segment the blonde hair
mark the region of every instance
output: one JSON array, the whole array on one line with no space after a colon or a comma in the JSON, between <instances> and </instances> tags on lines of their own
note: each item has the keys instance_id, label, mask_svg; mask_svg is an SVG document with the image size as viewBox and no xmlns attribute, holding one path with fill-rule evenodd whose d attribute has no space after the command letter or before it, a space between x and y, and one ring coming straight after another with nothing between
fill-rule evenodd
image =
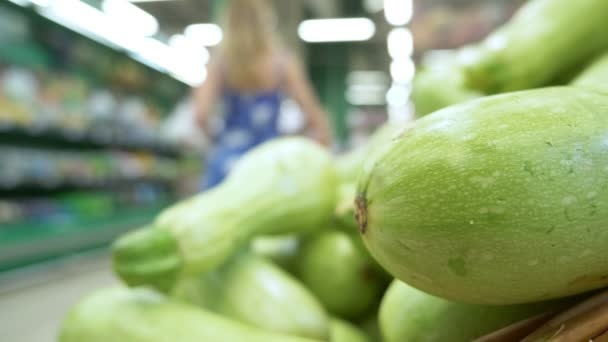
<instances>
[{"instance_id":1,"label":"blonde hair","mask_svg":"<svg viewBox=\"0 0 608 342\"><path fill-rule=\"evenodd\" d=\"M276 25L276 15L271 5L265 0L230 0L225 10L223 17L223 24L224 38L220 47L222 63L225 67L226 76L229 83L237 86L250 87L258 84L259 73L256 69L259 61L273 52L278 41L275 33Z\"/></svg>"}]
</instances>

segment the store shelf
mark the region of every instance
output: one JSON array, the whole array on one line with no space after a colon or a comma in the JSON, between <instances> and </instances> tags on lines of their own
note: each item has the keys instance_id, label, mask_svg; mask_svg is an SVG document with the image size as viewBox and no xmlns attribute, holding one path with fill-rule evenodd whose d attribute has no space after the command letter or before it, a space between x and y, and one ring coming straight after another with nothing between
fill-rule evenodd
<instances>
[{"instance_id":1,"label":"store shelf","mask_svg":"<svg viewBox=\"0 0 608 342\"><path fill-rule=\"evenodd\" d=\"M101 218L87 218L61 223L44 223L16 225L0 225L0 272L5 271L36 262L105 245L109 243L120 234L126 231L149 223L165 205L157 205L151 207L128 210L111 217Z\"/></svg>"},{"instance_id":2,"label":"store shelf","mask_svg":"<svg viewBox=\"0 0 608 342\"><path fill-rule=\"evenodd\" d=\"M127 178L123 179L116 179L97 182L80 181L76 180L45 184L37 183L23 183L9 186L5 185L0 182L0 200L4 197L11 197L15 195L39 195L53 194L61 192L88 191L113 190L118 190L137 185L153 185L165 188L171 188L173 185L173 180L160 178Z\"/></svg>"},{"instance_id":3,"label":"store shelf","mask_svg":"<svg viewBox=\"0 0 608 342\"><path fill-rule=\"evenodd\" d=\"M26 129L15 125L0 122L0 144L52 148L58 148L84 150L89 149L105 149L146 152L156 154L167 157L178 158L182 156L181 150L177 147L162 143L129 137L113 137L111 133L103 134L91 132L77 132L51 128L39 129Z\"/></svg>"}]
</instances>

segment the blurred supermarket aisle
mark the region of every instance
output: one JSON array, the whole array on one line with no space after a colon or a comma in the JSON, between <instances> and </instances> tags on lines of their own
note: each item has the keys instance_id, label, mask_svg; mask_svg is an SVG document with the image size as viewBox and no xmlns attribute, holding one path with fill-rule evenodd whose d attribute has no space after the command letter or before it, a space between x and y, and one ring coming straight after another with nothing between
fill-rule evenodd
<instances>
[{"instance_id":1,"label":"blurred supermarket aisle","mask_svg":"<svg viewBox=\"0 0 608 342\"><path fill-rule=\"evenodd\" d=\"M56 340L57 332L61 321L69 309L79 298L97 288L110 286L118 283L111 273L108 254L104 251L98 251L91 253L58 261L15 273L3 275L0 279L0 333L2 341L29 342L51 342Z\"/></svg>"}]
</instances>

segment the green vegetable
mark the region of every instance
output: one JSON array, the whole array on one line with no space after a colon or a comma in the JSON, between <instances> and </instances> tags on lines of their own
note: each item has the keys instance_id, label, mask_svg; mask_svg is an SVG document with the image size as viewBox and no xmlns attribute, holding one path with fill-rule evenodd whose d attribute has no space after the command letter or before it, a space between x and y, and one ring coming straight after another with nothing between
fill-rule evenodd
<instances>
[{"instance_id":1,"label":"green vegetable","mask_svg":"<svg viewBox=\"0 0 608 342\"><path fill-rule=\"evenodd\" d=\"M330 342L368 342L368 339L365 334L356 327L350 323L339 319L332 319L330 325Z\"/></svg>"},{"instance_id":2,"label":"green vegetable","mask_svg":"<svg viewBox=\"0 0 608 342\"><path fill-rule=\"evenodd\" d=\"M157 219L153 226L142 231L130 233L118 240L113 247L114 270L129 286L152 285L164 291L169 291L179 276L204 272L221 264L256 236L307 232L317 229L332 217L336 199L337 178L332 158L327 151L320 146L306 139L293 137L279 139L266 143L246 154L237 164L226 180L219 186L165 210Z\"/></svg>"},{"instance_id":3,"label":"green vegetable","mask_svg":"<svg viewBox=\"0 0 608 342\"><path fill-rule=\"evenodd\" d=\"M608 207L608 96L576 87L554 87L492 96L449 107L417 121L415 126L403 131L400 139L393 140L380 154L370 157L377 161L361 175L357 193L357 218L364 241L373 256L395 277L426 292L456 301L478 304L517 304L567 296L608 285L608 265L606 258Z\"/></svg>"},{"instance_id":4,"label":"green vegetable","mask_svg":"<svg viewBox=\"0 0 608 342\"><path fill-rule=\"evenodd\" d=\"M423 116L445 107L479 97L483 95L481 92L465 88L465 82L463 73L452 52L447 55L427 62L415 76L411 96L415 106L417 115Z\"/></svg>"},{"instance_id":5,"label":"green vegetable","mask_svg":"<svg viewBox=\"0 0 608 342\"><path fill-rule=\"evenodd\" d=\"M573 81L573 85L593 88L600 89L608 90L608 53L599 58L595 61L586 69Z\"/></svg>"},{"instance_id":6,"label":"green vegetable","mask_svg":"<svg viewBox=\"0 0 608 342\"><path fill-rule=\"evenodd\" d=\"M186 304L171 301L159 293L144 288L132 289L114 288L99 291L85 298L71 310L61 327L59 342L106 342L110 341L131 342L170 342L174 341L185 342L303 342L312 340L271 333L242 324Z\"/></svg>"},{"instance_id":7,"label":"green vegetable","mask_svg":"<svg viewBox=\"0 0 608 342\"><path fill-rule=\"evenodd\" d=\"M337 204L334 215L336 220L340 226L345 228L347 232L352 231L350 232L356 231L357 225L355 218L355 208L356 188L356 184L352 183L347 183L340 185L338 191L338 199Z\"/></svg>"},{"instance_id":8,"label":"green vegetable","mask_svg":"<svg viewBox=\"0 0 608 342\"><path fill-rule=\"evenodd\" d=\"M368 155L378 146L382 146L385 141L391 139L396 132L399 126L394 123L388 122L377 128L366 143L344 154L337 157L335 163L339 181L344 184L352 183L356 182L359 175Z\"/></svg>"},{"instance_id":9,"label":"green vegetable","mask_svg":"<svg viewBox=\"0 0 608 342\"><path fill-rule=\"evenodd\" d=\"M608 48L608 40L605 35L608 30L608 0L531 0L522 7L510 21L489 36L477 46L463 50L462 58L467 86L488 93L496 93L533 88L548 85L552 80L584 63Z\"/></svg>"},{"instance_id":10,"label":"green vegetable","mask_svg":"<svg viewBox=\"0 0 608 342\"><path fill-rule=\"evenodd\" d=\"M359 174L366 163L370 163L367 157L375 150L385 145L386 142L393 138L400 126L394 123L389 122L382 125L373 133L365 144L351 151L336 158L336 166L341 184L339 185L337 193L337 203L334 214L334 220L347 230L355 230L357 226L354 216L354 200L356 192L356 184Z\"/></svg>"},{"instance_id":11,"label":"green vegetable","mask_svg":"<svg viewBox=\"0 0 608 342\"><path fill-rule=\"evenodd\" d=\"M574 303L574 299L564 299L555 301L516 305L500 306L463 304L449 301L441 298L432 296L396 280L391 285L386 293L381 305L380 314L380 320L381 330L386 342L414 341L419 342L468 342L513 323L544 313L562 309Z\"/></svg>"},{"instance_id":12,"label":"green vegetable","mask_svg":"<svg viewBox=\"0 0 608 342\"><path fill-rule=\"evenodd\" d=\"M296 235L283 235L279 236L263 236L253 239L251 243L251 250L257 255L259 255L271 261L275 264L279 266L284 270L291 274L295 274L297 267L297 261L300 249L300 237Z\"/></svg>"},{"instance_id":13,"label":"green vegetable","mask_svg":"<svg viewBox=\"0 0 608 342\"><path fill-rule=\"evenodd\" d=\"M370 342L383 342L383 338L382 338L379 324L378 311L377 309L373 314L367 317L359 324L368 337Z\"/></svg>"},{"instance_id":14,"label":"green vegetable","mask_svg":"<svg viewBox=\"0 0 608 342\"><path fill-rule=\"evenodd\" d=\"M263 258L250 253L244 253L217 270L195 278L188 278L179 282L174 291L174 295L189 302L197 304L204 308L250 325L269 331L319 339L327 339L329 331L329 319L324 309L311 292L290 275Z\"/></svg>"},{"instance_id":15,"label":"green vegetable","mask_svg":"<svg viewBox=\"0 0 608 342\"><path fill-rule=\"evenodd\" d=\"M317 297L331 313L344 318L356 318L368 312L380 297L384 287L384 276L378 269L375 263L364 248L356 243L353 237L343 232L328 230L305 242L302 248L299 266L299 275L303 282Z\"/></svg>"}]
</instances>

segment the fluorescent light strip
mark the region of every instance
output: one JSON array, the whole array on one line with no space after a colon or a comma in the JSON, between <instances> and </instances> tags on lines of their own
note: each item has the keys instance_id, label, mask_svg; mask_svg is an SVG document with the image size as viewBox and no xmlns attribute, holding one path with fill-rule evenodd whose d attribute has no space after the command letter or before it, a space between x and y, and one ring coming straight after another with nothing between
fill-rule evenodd
<instances>
[{"instance_id":1,"label":"fluorescent light strip","mask_svg":"<svg viewBox=\"0 0 608 342\"><path fill-rule=\"evenodd\" d=\"M400 26L405 25L411 20L413 12L413 5L412 0L384 0L384 10L385 16L389 24L396 26Z\"/></svg>"},{"instance_id":2,"label":"fluorescent light strip","mask_svg":"<svg viewBox=\"0 0 608 342\"><path fill-rule=\"evenodd\" d=\"M209 23L202 23L200 24L193 24L186 27L184 31L184 35L190 39L199 43L205 46L213 46L217 45L222 41L223 37L223 31L218 25Z\"/></svg>"},{"instance_id":3,"label":"fluorescent light strip","mask_svg":"<svg viewBox=\"0 0 608 342\"><path fill-rule=\"evenodd\" d=\"M415 66L414 62L410 59L404 59L402 60L393 60L390 65L390 70L391 76L394 82L398 84L409 84L413 80L415 72Z\"/></svg>"},{"instance_id":4,"label":"fluorescent light strip","mask_svg":"<svg viewBox=\"0 0 608 342\"><path fill-rule=\"evenodd\" d=\"M114 24L120 26L123 30L133 32L143 36L153 36L159 31L159 25L157 19L147 12L125 0L104 0L102 4L103 11Z\"/></svg>"},{"instance_id":5,"label":"fluorescent light strip","mask_svg":"<svg viewBox=\"0 0 608 342\"><path fill-rule=\"evenodd\" d=\"M342 19L322 19L306 20L301 23L298 28L298 34L302 40L313 43L330 42L364 41L371 39L375 33L376 28L374 24L370 19L364 18L346 18Z\"/></svg>"},{"instance_id":6,"label":"fluorescent light strip","mask_svg":"<svg viewBox=\"0 0 608 342\"><path fill-rule=\"evenodd\" d=\"M413 43L413 38L410 30L405 28L393 28L387 38L387 43L389 54L392 59L405 59L411 57L414 48Z\"/></svg>"},{"instance_id":7,"label":"fluorescent light strip","mask_svg":"<svg viewBox=\"0 0 608 342\"><path fill-rule=\"evenodd\" d=\"M411 87L406 86L398 84L394 84L388 91L386 95L386 101L390 107L397 107L404 106L408 104L411 91Z\"/></svg>"},{"instance_id":8,"label":"fluorescent light strip","mask_svg":"<svg viewBox=\"0 0 608 342\"><path fill-rule=\"evenodd\" d=\"M357 70L359 71L351 71L347 76L347 84L351 85L364 84L381 84L383 85L388 84L389 80L387 74L383 71L363 71Z\"/></svg>"}]
</instances>

